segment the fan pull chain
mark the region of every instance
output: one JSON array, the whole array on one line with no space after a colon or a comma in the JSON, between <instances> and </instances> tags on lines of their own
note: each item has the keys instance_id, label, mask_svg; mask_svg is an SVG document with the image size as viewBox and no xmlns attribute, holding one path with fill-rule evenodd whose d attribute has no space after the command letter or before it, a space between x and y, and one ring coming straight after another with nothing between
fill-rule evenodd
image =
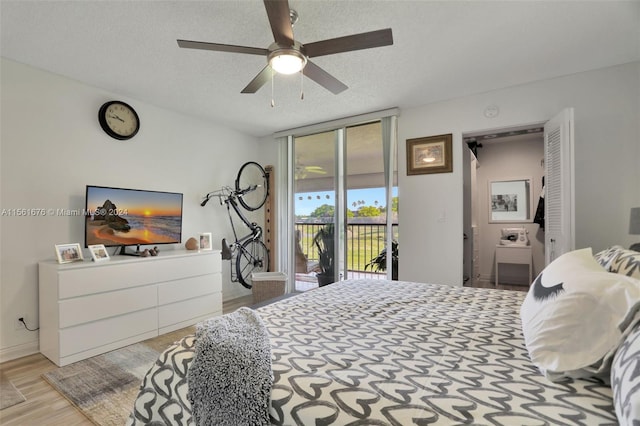
<instances>
[{"instance_id":1,"label":"fan pull chain","mask_svg":"<svg viewBox=\"0 0 640 426\"><path fill-rule=\"evenodd\" d=\"M301 84L300 100L304 100L304 90L303 85L304 79L304 75L302 70L300 70Z\"/></svg>"},{"instance_id":2,"label":"fan pull chain","mask_svg":"<svg viewBox=\"0 0 640 426\"><path fill-rule=\"evenodd\" d=\"M274 77L275 73L272 69L271 78L271 106L272 108L275 107L274 94Z\"/></svg>"}]
</instances>

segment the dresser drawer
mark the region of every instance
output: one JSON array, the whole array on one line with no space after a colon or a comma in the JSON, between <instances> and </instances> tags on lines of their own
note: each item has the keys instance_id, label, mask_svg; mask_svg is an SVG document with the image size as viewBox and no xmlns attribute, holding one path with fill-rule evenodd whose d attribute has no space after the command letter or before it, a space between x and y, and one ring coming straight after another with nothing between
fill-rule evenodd
<instances>
[{"instance_id":1,"label":"dresser drawer","mask_svg":"<svg viewBox=\"0 0 640 426\"><path fill-rule=\"evenodd\" d=\"M221 313L222 309L222 296L220 292L212 294L161 306L159 308L159 326L160 328L198 318L204 316L213 316Z\"/></svg>"},{"instance_id":2,"label":"dresser drawer","mask_svg":"<svg viewBox=\"0 0 640 426\"><path fill-rule=\"evenodd\" d=\"M222 291L221 278L219 274L215 274L188 278L178 281L163 283L158 286L158 304L162 305L209 294Z\"/></svg>"},{"instance_id":3,"label":"dresser drawer","mask_svg":"<svg viewBox=\"0 0 640 426\"><path fill-rule=\"evenodd\" d=\"M116 290L143 285L170 281L219 272L220 261L213 256L205 256L194 254L175 257L161 257L145 258L138 261L106 262L99 265L91 265L87 267L58 271L59 298L62 299Z\"/></svg>"},{"instance_id":4,"label":"dresser drawer","mask_svg":"<svg viewBox=\"0 0 640 426\"><path fill-rule=\"evenodd\" d=\"M156 286L146 286L129 289L104 293L77 298L62 300L59 304L59 327L63 328L128 313L156 307L157 303L157 290Z\"/></svg>"},{"instance_id":5,"label":"dresser drawer","mask_svg":"<svg viewBox=\"0 0 640 426\"><path fill-rule=\"evenodd\" d=\"M154 308L94 322L84 324L59 330L60 346L60 357L68 356L86 350L129 338L133 336L149 332L153 332L157 333L158 324L157 309Z\"/></svg>"}]
</instances>

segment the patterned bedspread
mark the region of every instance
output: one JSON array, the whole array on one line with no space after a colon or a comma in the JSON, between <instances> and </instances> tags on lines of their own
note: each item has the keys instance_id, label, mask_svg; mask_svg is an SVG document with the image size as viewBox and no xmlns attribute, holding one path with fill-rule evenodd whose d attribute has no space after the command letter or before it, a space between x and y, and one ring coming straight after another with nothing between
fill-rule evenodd
<instances>
[{"instance_id":1,"label":"patterned bedspread","mask_svg":"<svg viewBox=\"0 0 640 426\"><path fill-rule=\"evenodd\" d=\"M364 280L351 280L334 284L274 303L258 309L270 335L274 381L271 399L272 423L280 425L421 425L432 424L541 425L574 425L617 424L612 403L611 387L597 380L576 380L552 384L530 362L522 336L519 310L525 293L499 290L462 288L429 284ZM171 424L190 423L188 402L180 421L171 420ZM184 402L185 386L180 386L176 399ZM141 421L143 415L137 409L144 404L136 402L136 415ZM178 353L189 353L177 342ZM184 347L191 347L193 342L187 337Z\"/></svg>"}]
</instances>

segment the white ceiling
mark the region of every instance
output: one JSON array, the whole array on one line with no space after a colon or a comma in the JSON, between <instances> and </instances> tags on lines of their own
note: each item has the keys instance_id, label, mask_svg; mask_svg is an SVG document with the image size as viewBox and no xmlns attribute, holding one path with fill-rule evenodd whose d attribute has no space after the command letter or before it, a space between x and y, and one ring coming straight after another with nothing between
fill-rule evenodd
<instances>
[{"instance_id":1,"label":"white ceiling","mask_svg":"<svg viewBox=\"0 0 640 426\"><path fill-rule=\"evenodd\" d=\"M203 117L258 137L282 130L392 107L406 108L533 81L640 60L640 1L619 2L615 1L423 1L290 0L290 5L301 16L294 29L295 39L303 43L391 27L395 44L391 46L314 58L314 62L350 88L337 96L308 79L304 79L304 100L300 100L300 76L275 76L275 107L270 107L271 89L269 83L255 94L239 93L267 62L262 56L177 48L177 38L266 48L274 41L261 0L159 1L15 1L1 0L1 56L74 79L95 87L189 115Z\"/></svg>"}]
</instances>

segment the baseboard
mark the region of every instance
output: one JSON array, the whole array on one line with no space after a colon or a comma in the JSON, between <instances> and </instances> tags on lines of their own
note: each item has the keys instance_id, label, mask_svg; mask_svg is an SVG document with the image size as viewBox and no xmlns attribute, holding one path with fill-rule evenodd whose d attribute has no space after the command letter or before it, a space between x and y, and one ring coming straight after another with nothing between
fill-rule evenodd
<instances>
[{"instance_id":1,"label":"baseboard","mask_svg":"<svg viewBox=\"0 0 640 426\"><path fill-rule=\"evenodd\" d=\"M39 353L39 345L37 341L35 342L31 342L3 349L0 350L0 363L12 360Z\"/></svg>"},{"instance_id":2,"label":"baseboard","mask_svg":"<svg viewBox=\"0 0 640 426\"><path fill-rule=\"evenodd\" d=\"M500 277L500 285L521 285L528 286L531 284L528 280L528 277L524 277L521 275L503 275L501 272ZM491 277L491 282L495 283L495 276Z\"/></svg>"},{"instance_id":3,"label":"baseboard","mask_svg":"<svg viewBox=\"0 0 640 426\"><path fill-rule=\"evenodd\" d=\"M503 275L501 272L500 277L500 284L518 285L522 285L529 286L531 283L527 281L527 277L523 277L522 275ZM495 275L480 275L478 279L482 281L487 281L495 284Z\"/></svg>"}]
</instances>

